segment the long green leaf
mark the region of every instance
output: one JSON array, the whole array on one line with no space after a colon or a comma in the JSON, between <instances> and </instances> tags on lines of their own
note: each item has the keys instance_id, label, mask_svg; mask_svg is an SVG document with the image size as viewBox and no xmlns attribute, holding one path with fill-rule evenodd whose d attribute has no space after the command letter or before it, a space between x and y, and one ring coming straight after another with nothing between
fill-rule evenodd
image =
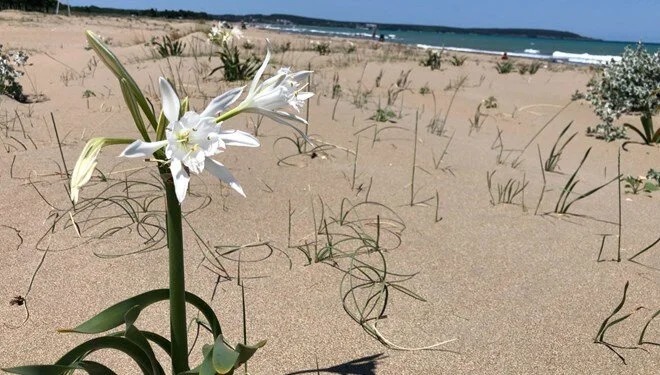
<instances>
[{"instance_id":1,"label":"long green leaf","mask_svg":"<svg viewBox=\"0 0 660 375\"><path fill-rule=\"evenodd\" d=\"M126 320L126 328L124 336L126 338L138 346L148 357L151 364L152 372L155 375L164 375L165 373L161 365L157 360L153 351L148 341L139 329L134 324L141 310L139 306L135 306L126 313L125 322Z\"/></svg>"},{"instance_id":2,"label":"long green leaf","mask_svg":"<svg viewBox=\"0 0 660 375\"><path fill-rule=\"evenodd\" d=\"M13 374L28 375L62 375L70 373L73 370L80 369L80 366L72 366L50 365L33 365L29 366L22 366L10 368L4 368L1 370Z\"/></svg>"},{"instance_id":3,"label":"long green leaf","mask_svg":"<svg viewBox=\"0 0 660 375\"><path fill-rule=\"evenodd\" d=\"M126 313L135 306L141 306L142 310L150 305L165 300L169 298L169 289L157 289L149 291L122 301L104 310L87 321L74 328L58 330L61 332L70 332L88 334L98 334L116 328L125 323L124 317ZM218 320L210 306L200 298L191 293L186 292L186 301L197 308L204 316L207 320L209 324L214 337L216 337L222 333L220 325Z\"/></svg>"},{"instance_id":4,"label":"long green leaf","mask_svg":"<svg viewBox=\"0 0 660 375\"><path fill-rule=\"evenodd\" d=\"M136 100L132 93L130 89L127 80L124 78L119 79L120 85L125 102L133 118L135 124L138 130L146 142L150 142L151 141L146 128Z\"/></svg>"},{"instance_id":5,"label":"long green leaf","mask_svg":"<svg viewBox=\"0 0 660 375\"><path fill-rule=\"evenodd\" d=\"M634 131L641 137L643 141L647 144L651 141L650 140L646 138L646 135L636 127L630 124L626 123L624 123L624 127L626 127Z\"/></svg>"},{"instance_id":6,"label":"long green leaf","mask_svg":"<svg viewBox=\"0 0 660 375\"><path fill-rule=\"evenodd\" d=\"M81 361L79 364L81 368L83 368L88 374L95 375L118 375L114 371L102 364L94 361Z\"/></svg>"},{"instance_id":7,"label":"long green leaf","mask_svg":"<svg viewBox=\"0 0 660 375\"><path fill-rule=\"evenodd\" d=\"M58 360L54 365L67 366L76 365L88 355L96 351L106 349L114 349L123 352L133 359L140 368L144 374L152 374L152 367L149 358L140 347L126 338L120 337L107 336L94 338L87 341L72 349Z\"/></svg>"}]
</instances>

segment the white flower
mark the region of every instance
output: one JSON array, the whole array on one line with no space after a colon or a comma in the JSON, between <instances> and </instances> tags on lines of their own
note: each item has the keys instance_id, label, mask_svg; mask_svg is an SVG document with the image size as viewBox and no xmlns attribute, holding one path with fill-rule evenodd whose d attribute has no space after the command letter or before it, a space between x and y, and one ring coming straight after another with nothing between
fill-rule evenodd
<instances>
[{"instance_id":1,"label":"white flower","mask_svg":"<svg viewBox=\"0 0 660 375\"><path fill-rule=\"evenodd\" d=\"M221 130L221 126L215 122L215 116L237 100L243 91L243 87L231 90L212 100L203 112L199 114L192 111L187 112L180 117L180 101L173 89L165 79L161 77L159 81L162 100L162 110L169 123L166 129L166 140L151 142L136 140L125 149L121 155L127 157L148 157L159 149L165 147L165 153L168 158L178 200L182 202L185 198L190 178L189 171L199 175L205 168L214 176L228 184L241 195L245 196L241 187L226 167L210 157L222 152L228 146L235 146L258 147L259 143L257 139L247 133L236 130Z\"/></svg>"},{"instance_id":2,"label":"white flower","mask_svg":"<svg viewBox=\"0 0 660 375\"><path fill-rule=\"evenodd\" d=\"M219 21L217 26L213 26L210 33L208 35L210 41L220 44L227 44L231 42L235 39L238 40L242 38L243 34L241 30L235 26L230 29L227 28L227 24L223 21Z\"/></svg>"},{"instance_id":3,"label":"white flower","mask_svg":"<svg viewBox=\"0 0 660 375\"><path fill-rule=\"evenodd\" d=\"M264 81L260 85L259 82L271 57L269 48L267 48L267 54L260 68L257 72L252 82L248 93L244 100L236 107L236 111L250 112L260 114L286 125L293 126L286 120L293 120L305 123L307 122L300 117L283 111L280 109L290 106L299 112L305 101L313 96L313 93L302 91L307 84L302 84L312 72L310 71L303 71L292 73L289 68L281 68L276 75Z\"/></svg>"}]
</instances>

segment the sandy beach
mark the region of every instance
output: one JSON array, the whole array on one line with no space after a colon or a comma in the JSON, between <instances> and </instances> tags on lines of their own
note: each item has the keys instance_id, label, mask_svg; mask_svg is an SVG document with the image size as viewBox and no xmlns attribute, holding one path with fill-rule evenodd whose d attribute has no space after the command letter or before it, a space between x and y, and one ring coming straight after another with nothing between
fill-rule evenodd
<instances>
[{"instance_id":1,"label":"sandy beach","mask_svg":"<svg viewBox=\"0 0 660 375\"><path fill-rule=\"evenodd\" d=\"M660 365L660 316L651 319L660 308L660 244L629 260L658 239L660 192L632 194L621 184L621 238L619 234L619 192L616 181L572 205L566 214L554 213L564 186L589 150L570 199L617 178L619 149L621 175L640 176L660 167L660 148L633 143L621 150L622 141L606 142L584 134L600 122L587 101L570 99L577 90L584 93L594 68L545 62L536 74L497 74L498 56L445 52L440 71L419 65L426 51L398 44L274 33L250 28L244 32L262 59L268 37L274 52L267 76L283 66L314 71L308 90L316 93L299 115L309 118L308 133L314 145L297 145L293 129L254 115L239 115L222 125L256 134L262 144L259 149L232 148L218 157L242 184L246 199L206 173L192 177L189 197L184 200L187 289L212 303L230 343L243 341L241 289L237 281L239 264L244 291L248 342L268 341L249 363L249 374L638 374L652 374ZM31 104L0 96L0 137L4 146L0 162L0 241L0 367L53 362L86 336L58 333L56 329L75 326L109 305L142 292L167 286L167 256L162 192L153 163L119 157L122 146L104 148L92 181L81 191L81 200L96 204L74 214L81 233L71 224L72 206L66 190L69 174L86 142L94 136L138 137L116 78L86 45L85 29L100 34L120 58L154 106L160 108L157 78L164 75L198 111L221 92L250 82L225 82L220 72L208 75L221 62L205 35L211 23L134 18L72 17L4 11L0 13L0 41L5 49L27 51L30 63L20 80ZM386 280L389 292L385 315L378 320L377 331L392 344L389 348L366 333L345 311L368 292L346 297L346 272L359 236L379 237L381 251L357 257L377 268L386 260ZM563 151L555 172L543 172L538 155L545 162L560 133L572 121L568 134L578 133ZM183 57L160 58L149 41L170 34L186 43ZM167 307L163 303L139 318L140 328L167 334ZM629 283L625 303L614 318L632 314L606 331L604 339L618 352L626 363L605 345L593 343L603 322L621 302L625 283ZM120 374L138 373L122 356L99 353ZM497 193L507 185L523 189L505 204ZM329 248L333 251L321 262L309 262L305 253ZM330 54L321 56L310 47L312 41L330 41ZM201 345L212 339L203 331L191 358L201 359ZM461 67L448 63L453 54L467 58ZM378 122L372 117L391 110L390 121ZM493 96L498 106L488 109L482 102ZM433 350L398 350L424 347L446 341ZM618 123L639 123L639 117L623 117ZM16 295L26 298L23 305L9 304ZM645 327L644 339L652 344L637 344ZM198 325L191 323L191 344ZM479 126L470 126L479 111ZM400 289L425 299L415 300Z\"/></svg>"}]
</instances>

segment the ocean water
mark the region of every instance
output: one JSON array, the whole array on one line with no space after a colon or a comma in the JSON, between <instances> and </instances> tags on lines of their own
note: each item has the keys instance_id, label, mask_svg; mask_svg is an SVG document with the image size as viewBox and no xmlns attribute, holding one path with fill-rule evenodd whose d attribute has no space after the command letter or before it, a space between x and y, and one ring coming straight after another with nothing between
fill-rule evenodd
<instances>
[{"instance_id":1,"label":"ocean water","mask_svg":"<svg viewBox=\"0 0 660 375\"><path fill-rule=\"evenodd\" d=\"M424 48L443 48L450 50L496 54L501 54L505 52L511 56L559 60L578 63L602 63L618 57L622 54L626 46L634 46L637 42L628 42L589 40L569 40L545 38L539 38L448 33L400 31L381 29L377 33L385 35L385 39L389 41L414 45ZM372 31L365 29L300 26L262 25L263 28L272 29L286 32L313 35L337 36L352 38L371 38ZM654 43L645 43L646 48L651 51L660 50L660 44Z\"/></svg>"}]
</instances>

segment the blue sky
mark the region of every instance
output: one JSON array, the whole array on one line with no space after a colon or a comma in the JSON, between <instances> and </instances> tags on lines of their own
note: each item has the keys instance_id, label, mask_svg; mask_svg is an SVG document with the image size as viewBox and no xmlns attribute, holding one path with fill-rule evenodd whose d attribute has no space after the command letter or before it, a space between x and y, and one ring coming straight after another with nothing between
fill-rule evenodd
<instances>
[{"instance_id":1,"label":"blue sky","mask_svg":"<svg viewBox=\"0 0 660 375\"><path fill-rule=\"evenodd\" d=\"M336 20L393 23L406 23L466 27L504 27L541 28L571 31L587 36L605 39L653 42L660 42L660 0L408 0L404 1L384 0L240 0L228 1L206 0L70 0L71 5L92 5L125 8L181 9L203 11L213 14L283 13Z\"/></svg>"}]
</instances>

